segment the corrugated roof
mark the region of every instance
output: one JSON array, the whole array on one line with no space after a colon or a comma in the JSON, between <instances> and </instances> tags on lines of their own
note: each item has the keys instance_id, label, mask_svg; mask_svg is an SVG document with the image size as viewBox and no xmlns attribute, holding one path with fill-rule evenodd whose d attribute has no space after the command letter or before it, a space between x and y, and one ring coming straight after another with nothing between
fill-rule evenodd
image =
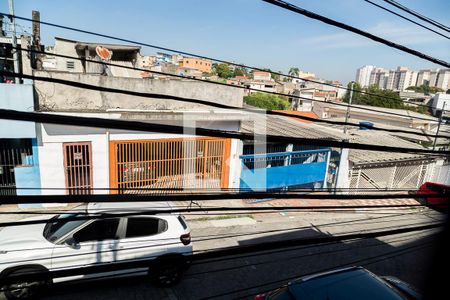
<instances>
[{"instance_id":1,"label":"corrugated roof","mask_svg":"<svg viewBox=\"0 0 450 300\"><path fill-rule=\"evenodd\" d=\"M404 118L408 119L421 118L437 122L438 118L424 114L408 110L402 109L397 109L380 107L364 105L351 105L351 113L356 113L363 114L380 116L394 118ZM329 102L316 102L313 104L323 107L327 107L330 109L339 110L343 111L347 110L347 107L343 106L334 105ZM365 108L370 109L377 110L378 112L373 111L365 110ZM422 122L426 120L417 119L417 120ZM396 115L392 115L392 113L401 115L403 116ZM344 104L343 102L339 104Z\"/></svg>"},{"instance_id":2,"label":"corrugated roof","mask_svg":"<svg viewBox=\"0 0 450 300\"><path fill-rule=\"evenodd\" d=\"M373 145L400 147L415 149L424 149L422 146L402 139L385 132L378 132L371 130L355 130L346 135L343 134L342 129L335 128L325 125L319 125L315 123L310 124L299 122L288 117L274 116L254 116L252 121L243 121L241 124L241 131L248 133L255 133L271 135L280 135L294 137L307 138L342 140L347 139L351 142ZM350 149L349 154L349 160L356 165L404 161L408 160L427 159L425 155L405 153L374 151Z\"/></svg>"},{"instance_id":3,"label":"corrugated roof","mask_svg":"<svg viewBox=\"0 0 450 300\"><path fill-rule=\"evenodd\" d=\"M426 155L417 154L393 152L373 151L354 149L349 150L349 160L355 164L368 164L389 162L422 159L426 159ZM350 135L350 142L369 144L373 144L385 146L400 147L416 149L424 149L424 147L412 142L407 141L384 132L376 132L372 130L358 130L357 132L353 131Z\"/></svg>"},{"instance_id":4,"label":"corrugated roof","mask_svg":"<svg viewBox=\"0 0 450 300\"><path fill-rule=\"evenodd\" d=\"M247 133L252 133L272 135L280 135L292 137L324 139L343 139L338 135L328 133L319 128L315 128L312 124L303 123L288 117L251 114L251 120L246 120L241 122L241 131Z\"/></svg>"},{"instance_id":5,"label":"corrugated roof","mask_svg":"<svg viewBox=\"0 0 450 300\"><path fill-rule=\"evenodd\" d=\"M318 116L313 112L292 111L284 110L276 110L274 111L280 112L291 115L296 116L302 116L311 118L318 119ZM312 123L312 121L305 120L297 118L292 118L293 120L305 123Z\"/></svg>"}]
</instances>

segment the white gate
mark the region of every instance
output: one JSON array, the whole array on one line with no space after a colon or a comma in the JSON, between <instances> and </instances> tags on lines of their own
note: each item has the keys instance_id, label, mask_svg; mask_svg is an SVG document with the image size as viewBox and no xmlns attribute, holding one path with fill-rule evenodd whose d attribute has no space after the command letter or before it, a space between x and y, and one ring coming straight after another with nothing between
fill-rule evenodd
<instances>
[{"instance_id":1,"label":"white gate","mask_svg":"<svg viewBox=\"0 0 450 300\"><path fill-rule=\"evenodd\" d=\"M443 184L450 185L450 163L449 165L447 161L447 164L444 164L436 167L433 174L432 179L431 181L434 182Z\"/></svg>"},{"instance_id":2,"label":"white gate","mask_svg":"<svg viewBox=\"0 0 450 300\"><path fill-rule=\"evenodd\" d=\"M353 167L350 173L350 188L354 189L354 192L366 189L376 189L380 190L399 189L417 189L423 182L430 181L434 172L434 162L421 162L423 163L410 164L406 163L380 167L362 166Z\"/></svg>"}]
</instances>

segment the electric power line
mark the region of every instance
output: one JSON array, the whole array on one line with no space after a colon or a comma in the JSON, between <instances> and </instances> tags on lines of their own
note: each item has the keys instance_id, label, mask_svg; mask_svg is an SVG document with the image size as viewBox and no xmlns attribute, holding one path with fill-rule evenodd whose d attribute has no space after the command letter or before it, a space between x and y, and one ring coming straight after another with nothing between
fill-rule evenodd
<instances>
[{"instance_id":1,"label":"electric power line","mask_svg":"<svg viewBox=\"0 0 450 300\"><path fill-rule=\"evenodd\" d=\"M195 261L228 256L235 257L236 255L266 251L270 250L281 249L298 246L316 245L340 241L360 239L368 239L386 236L420 231L442 227L444 223L402 228L365 233L346 234L337 236L331 236L302 239L294 239L279 241L263 242L255 244L249 245L234 246L193 254L188 259ZM154 261L145 258L137 261L123 261L112 264L104 264L85 266L79 266L75 268L48 271L44 272L37 272L20 274L0 279L4 285L23 281L45 280L53 278L81 275L137 268L146 267Z\"/></svg>"},{"instance_id":2,"label":"electric power line","mask_svg":"<svg viewBox=\"0 0 450 300\"><path fill-rule=\"evenodd\" d=\"M447 26L430 18L420 14L409 8L395 1L391 0L382 0L398 8L399 9L404 11L422 20L439 28L447 32L450 32L450 27Z\"/></svg>"},{"instance_id":3,"label":"electric power line","mask_svg":"<svg viewBox=\"0 0 450 300\"><path fill-rule=\"evenodd\" d=\"M206 211L217 212L219 211L224 212L243 211L248 212L271 211L281 211L294 210L311 211L317 209L322 210L326 210L330 209L334 210L343 209L364 209L370 207L366 205L347 205L343 206L331 205L325 206L273 206L267 207L263 206L241 207L221 207L199 208L162 209L153 209L129 212L105 213L104 212L87 215L66 217L63 219L56 219L51 221L55 223L73 221L106 219L144 215L173 214L191 212L202 212ZM50 221L47 219L39 219L37 220L30 220L16 221L0 222L0 227L7 227L28 225L41 224L45 224ZM383 204L379 205L371 205L370 208L402 208L423 207L426 205L420 204ZM436 207L445 206L443 205L432 205ZM436 197L436 194L429 196L430 197Z\"/></svg>"},{"instance_id":4,"label":"electric power line","mask_svg":"<svg viewBox=\"0 0 450 300\"><path fill-rule=\"evenodd\" d=\"M32 262L38 260L49 260L56 261L59 259L70 257L76 257L80 256L107 253L115 253L121 250L123 248L109 248L103 250L99 249L88 252L77 253L69 255L60 255L40 256L37 258L33 258L21 259L13 261L1 262L0 265L11 264L17 265ZM157 244L126 247L126 251L148 249L154 248L162 246L179 245L180 241L175 238L167 239L165 241L152 239L139 241L139 245L146 242L163 242ZM227 236L204 238L205 239L196 240L197 243L200 242L215 240L220 239L238 237L243 235L240 234ZM203 250L195 250L191 253L201 255L213 251L227 249L226 248L215 248ZM432 223L427 222L425 223L421 222L419 223L409 223L408 226L437 225L443 224L438 222ZM341 233L347 235L356 233L360 234L365 233L369 233L372 231L354 230ZM121 241L121 246L126 246L126 244L136 244L136 242L127 242ZM56 249L53 247L46 248L37 248L32 250L45 250ZM61 269L76 267L77 265L61 267ZM262 255L257 253L248 255L246 257ZM146 259L159 257L157 256L159 255L146 257ZM285 251L276 250L276 253ZM64 249L65 246L56 248ZM208 264L212 261L208 260ZM172 240L168 243L167 240ZM220 260L215 260L216 262Z\"/></svg>"},{"instance_id":5,"label":"electric power line","mask_svg":"<svg viewBox=\"0 0 450 300\"><path fill-rule=\"evenodd\" d=\"M338 27L343 29L365 37L388 46L389 47L397 49L423 59L445 67L450 68L450 63L440 59L435 58L420 52L399 44L395 43L359 29L348 25L323 16L317 14L294 5L285 1L277 0L261 0L268 3L282 8L305 16L309 18L315 19L322 22L333 26Z\"/></svg>"},{"instance_id":6,"label":"electric power line","mask_svg":"<svg viewBox=\"0 0 450 300\"><path fill-rule=\"evenodd\" d=\"M424 243L426 244L415 245L396 250L389 251L382 254L377 255L351 261L347 263L338 265L331 268L324 268L316 271L312 273L304 274L299 274L278 280L267 282L263 284L260 284L249 287L223 293L214 295L207 297L199 299L200 300L204 300L227 296L234 294L259 288L266 288L256 293L265 293L270 291L275 288L267 289L267 286L278 284L289 281L294 280L300 277L311 275L328 271L340 268L357 264L367 265L390 259L391 258L408 253L411 253L428 247L432 245L432 243ZM243 295L232 299L243 299L247 297L254 296L254 293L250 294ZM364 262L369 261L368 264Z\"/></svg>"},{"instance_id":7,"label":"electric power line","mask_svg":"<svg viewBox=\"0 0 450 300\"><path fill-rule=\"evenodd\" d=\"M432 194L434 193L419 194L415 193L375 194L332 194L308 193L286 192L272 192L225 192L205 193L175 193L153 194L87 194L79 195L75 194L63 195L3 195L0 199L2 204L21 204L44 203L69 203L92 202L114 202L118 201L125 202L146 202L189 201L193 198L198 201L242 199L265 199L269 198L288 199L321 199L344 200L379 199L407 199L412 198L417 199L444 196L442 193Z\"/></svg>"},{"instance_id":8,"label":"electric power line","mask_svg":"<svg viewBox=\"0 0 450 300\"><path fill-rule=\"evenodd\" d=\"M253 263L246 263L235 266L223 268L213 269L214 270L209 269L203 272L191 273L187 274L189 277L218 272L230 271L245 268L268 264L290 261L307 257L318 256L328 254L333 254L346 251L353 250L367 249L368 248L383 246L383 244L380 244L377 240L377 242L369 245L359 246L352 246L351 244L347 247L342 249L314 252L306 254L301 255L297 255L260 261ZM388 240L383 242L392 243L397 243L411 240L417 238L417 235L412 235L412 237L397 238L393 240ZM286 249L286 252L290 251L299 250L303 250L306 248L315 247L317 246L311 246L309 247L301 247L293 249ZM235 259L240 259L243 257L238 257ZM282 252L280 251L275 253L278 254ZM349 244L344 244L342 245L346 246ZM326 244L319 246L325 246ZM268 255L265 252L264 255ZM355 244L358 240L354 242ZM200 264L205 264L201 262Z\"/></svg>"},{"instance_id":9,"label":"electric power line","mask_svg":"<svg viewBox=\"0 0 450 300\"><path fill-rule=\"evenodd\" d=\"M234 63L230 61L209 57L174 49L169 48L131 40L85 30L57 24L43 21L39 20L33 20L25 17L15 16L15 18L31 22L36 22L40 24L63 29L110 39L133 44L170 52L206 59L239 67L248 69L252 69L258 71L267 71L267 69L260 68L241 64ZM341 86L328 83L300 77L282 73L274 71L270 71L271 73L293 79L299 79L305 81L328 86L343 89L349 91L352 89ZM382 96L364 91L352 90L356 92L369 95L393 100L398 100L392 97ZM11 17L11 15L0 12L0 15ZM418 104L414 105L423 106Z\"/></svg>"},{"instance_id":10,"label":"electric power line","mask_svg":"<svg viewBox=\"0 0 450 300\"><path fill-rule=\"evenodd\" d=\"M17 47L16 49L22 51L77 60L117 67L127 69L146 72L161 75L194 81L205 82L205 83L231 87L234 88L282 96L316 102L324 103L324 101L303 97L297 95L261 90L244 86L229 84L227 83L192 77L188 77L181 75L173 74L165 72L155 71L142 68L128 66L84 58L53 53L32 49L28 49ZM243 109L240 108L197 99L193 99L177 97L179 101L186 101L193 102L197 101L197 103L221 108L239 109L242 110L255 113L264 113L292 117L315 122L321 122L333 124L344 125L343 122L320 120L308 117L290 115L285 113L274 111L258 109L259 110ZM414 119L418 119L430 121L433 119L407 115L393 112L388 112L356 105L352 105L352 107L364 110L382 113L386 115L394 115ZM355 90L355 93L365 94L391 100L398 100L398 99ZM50 81L45 77L39 77L35 76L27 78L42 81ZM348 107L346 104L333 102L325 102L331 105ZM430 106L412 103L414 105L428 108ZM351 126L361 126L358 124L346 123ZM399 132L414 133L416 132L398 131ZM11 76L21 74L11 73ZM65 84L60 81L56 83ZM375 127L369 127L373 129ZM382 130L387 130L383 128Z\"/></svg>"},{"instance_id":11,"label":"electric power line","mask_svg":"<svg viewBox=\"0 0 450 300\"><path fill-rule=\"evenodd\" d=\"M151 123L136 121L98 118L94 117L84 117L32 112L26 112L4 109L0 109L0 119L16 120L41 123L68 125L114 129L122 129L149 132L155 131L159 132L177 134L193 133L197 135L219 137L243 140L254 141L274 142L306 144L318 146L355 149L390 152L411 153L419 154L440 155L446 156L450 154L450 151L434 150L374 145L326 139L304 138L274 135L250 134L233 131L228 131L203 128ZM109 90L109 88L100 88L103 90Z\"/></svg>"},{"instance_id":12,"label":"electric power line","mask_svg":"<svg viewBox=\"0 0 450 300\"><path fill-rule=\"evenodd\" d=\"M196 236L192 237L192 242L201 242L218 239L225 239L243 236L257 235L271 233L287 232L296 230L307 229L311 228L311 226L302 226L298 227L291 227L287 228L257 231L241 232L237 233L223 234L204 235ZM321 224L315 226L321 228L331 226L335 227L340 226L348 226L349 224L354 225L361 222L361 225L371 225L375 224L388 222L392 222L392 220L383 220L385 219L395 217L399 217L412 214L417 214L417 212L410 212L408 213L396 213L391 215L376 217L369 220L367 218L361 219L341 221ZM64 248L64 245L54 245L56 246L44 247L23 248L17 249L8 249L8 253L13 252L20 252L34 250L46 250L51 249ZM142 240L143 242L148 241L162 241L173 240L173 238L157 239L152 238L148 240ZM68 210L63 212L56 212L53 214L59 214L68 213ZM134 241L129 242L125 241L121 241L121 243L134 243ZM74 212L70 209L70 213ZM48 214L46 213L38 213L41 214ZM203 216L206 214L200 214ZM211 214L207 214L208 216ZM50 222L50 218L48 221Z\"/></svg>"},{"instance_id":13,"label":"electric power line","mask_svg":"<svg viewBox=\"0 0 450 300\"><path fill-rule=\"evenodd\" d=\"M423 28L441 36L447 39L450 39L450 37L432 29L411 19L401 15L387 8L373 2L369 0L362 0L364 1L383 10L384 10L401 18L410 22Z\"/></svg>"}]
</instances>

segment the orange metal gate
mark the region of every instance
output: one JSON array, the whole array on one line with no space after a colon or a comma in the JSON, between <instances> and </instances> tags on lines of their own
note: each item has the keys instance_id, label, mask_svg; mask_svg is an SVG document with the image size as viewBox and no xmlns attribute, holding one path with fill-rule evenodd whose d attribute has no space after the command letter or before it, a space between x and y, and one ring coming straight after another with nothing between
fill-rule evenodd
<instances>
[{"instance_id":1,"label":"orange metal gate","mask_svg":"<svg viewBox=\"0 0 450 300\"><path fill-rule=\"evenodd\" d=\"M191 139L174 139L119 141L110 141L110 187L119 188L120 192L125 192L129 193L138 192L138 188L174 188L178 189L189 188L223 188L228 187L228 174L229 170L227 162L230 151L230 139L203 138Z\"/></svg>"},{"instance_id":2,"label":"orange metal gate","mask_svg":"<svg viewBox=\"0 0 450 300\"><path fill-rule=\"evenodd\" d=\"M66 185L69 194L90 194L90 188L92 188L92 171L91 146L91 142L80 142L78 143L65 143L63 144Z\"/></svg>"}]
</instances>

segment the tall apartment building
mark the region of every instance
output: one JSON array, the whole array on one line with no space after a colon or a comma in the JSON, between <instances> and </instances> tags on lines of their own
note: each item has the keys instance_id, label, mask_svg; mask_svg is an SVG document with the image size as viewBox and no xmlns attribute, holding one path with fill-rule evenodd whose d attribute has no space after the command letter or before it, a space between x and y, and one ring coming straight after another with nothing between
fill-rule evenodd
<instances>
[{"instance_id":1,"label":"tall apartment building","mask_svg":"<svg viewBox=\"0 0 450 300\"><path fill-rule=\"evenodd\" d=\"M362 67L358 69L357 68L356 78L356 82L357 82L363 87L368 87L370 84L370 77L372 72L375 68L375 66L370 65L366 65Z\"/></svg>"},{"instance_id":2,"label":"tall apartment building","mask_svg":"<svg viewBox=\"0 0 450 300\"><path fill-rule=\"evenodd\" d=\"M407 89L407 88L411 86L415 86L417 80L418 72L412 71L410 70L406 67L398 67L394 74L393 88L391 89L396 90L403 91Z\"/></svg>"},{"instance_id":3,"label":"tall apartment building","mask_svg":"<svg viewBox=\"0 0 450 300\"><path fill-rule=\"evenodd\" d=\"M450 69L441 69L437 74L436 83L436 87L446 91L449 89L450 89Z\"/></svg>"},{"instance_id":4,"label":"tall apartment building","mask_svg":"<svg viewBox=\"0 0 450 300\"><path fill-rule=\"evenodd\" d=\"M409 86L416 86L420 72L410 70L406 67L399 67L395 70L388 70L388 69L371 66L363 66L357 70L356 76L356 80L362 87L366 87L374 85L378 86L381 89L386 89L402 91L406 90ZM420 80L424 80L425 77L428 78L428 75L423 72L421 74ZM367 74L367 70L371 70L369 74ZM445 76L442 78L446 78Z\"/></svg>"},{"instance_id":5,"label":"tall apartment building","mask_svg":"<svg viewBox=\"0 0 450 300\"><path fill-rule=\"evenodd\" d=\"M416 85L418 86L425 85L429 85L430 83L430 77L432 70L419 70L418 73Z\"/></svg>"},{"instance_id":6,"label":"tall apartment building","mask_svg":"<svg viewBox=\"0 0 450 300\"><path fill-rule=\"evenodd\" d=\"M389 71L389 70L382 68L374 68L370 74L368 86L376 85L377 86L381 89L385 89L388 81Z\"/></svg>"},{"instance_id":7,"label":"tall apartment building","mask_svg":"<svg viewBox=\"0 0 450 300\"><path fill-rule=\"evenodd\" d=\"M437 83L437 79L439 71L439 69L435 70L432 70L430 73L429 86L435 87Z\"/></svg>"}]
</instances>

